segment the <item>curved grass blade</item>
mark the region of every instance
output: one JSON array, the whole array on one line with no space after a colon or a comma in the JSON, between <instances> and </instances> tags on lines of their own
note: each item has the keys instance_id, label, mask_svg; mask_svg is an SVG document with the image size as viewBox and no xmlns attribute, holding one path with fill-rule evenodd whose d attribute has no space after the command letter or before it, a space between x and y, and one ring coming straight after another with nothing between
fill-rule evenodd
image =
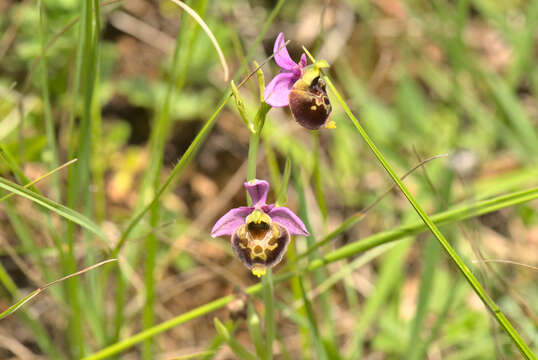
<instances>
[{"instance_id":1,"label":"curved grass blade","mask_svg":"<svg viewBox=\"0 0 538 360\"><path fill-rule=\"evenodd\" d=\"M41 181L51 175L68 166L72 164L77 161L77 158L75 158L71 160L45 174L23 186L25 188L30 188L37 183ZM14 195L14 193L10 193L0 198L0 202L1 202L9 198Z\"/></svg>"},{"instance_id":2,"label":"curved grass blade","mask_svg":"<svg viewBox=\"0 0 538 360\"><path fill-rule=\"evenodd\" d=\"M364 218L369 211L375 206L397 186L393 184L387 189L365 208L349 217L336 229L311 246L297 257L297 260L302 258L310 254L317 249L325 245ZM432 160L449 156L446 154L433 156L422 161L406 172L400 179L403 180L416 170Z\"/></svg>"},{"instance_id":3,"label":"curved grass blade","mask_svg":"<svg viewBox=\"0 0 538 360\"><path fill-rule=\"evenodd\" d=\"M65 206L55 202L41 195L35 193L29 190L24 187L0 177L0 187L8 191L26 198L46 208L71 221L79 225L92 232L96 235L106 240L106 236L102 232L96 224L81 214Z\"/></svg>"},{"instance_id":4,"label":"curved grass blade","mask_svg":"<svg viewBox=\"0 0 538 360\"><path fill-rule=\"evenodd\" d=\"M418 203L411 194L407 188L401 181L357 119L353 114L332 82L327 76L323 76L325 81L341 105L345 112L380 163L400 189L414 209L432 233L441 244L444 249L464 276L473 289L506 333L512 340L519 350L522 355L527 359L534 359L536 358L531 350L513 326L490 296L486 293L481 284L476 278L471 271L459 256L435 224Z\"/></svg>"},{"instance_id":5,"label":"curved grass blade","mask_svg":"<svg viewBox=\"0 0 538 360\"><path fill-rule=\"evenodd\" d=\"M229 70L225 58L221 49L219 45L212 32L207 25L203 20L194 10L184 3L178 0L170 0L180 7L190 15L197 22L207 35L211 41L218 54L219 59L223 68L224 76L224 81L227 82L229 77Z\"/></svg>"},{"instance_id":6,"label":"curved grass blade","mask_svg":"<svg viewBox=\"0 0 538 360\"><path fill-rule=\"evenodd\" d=\"M350 257L375 247L398 240L407 236L416 234L429 230L423 222L416 223L374 235L353 243L344 246L328 254L322 258L314 260L305 268L297 272L290 272L282 274L274 278L274 284L279 283L289 279L299 273L308 272L317 268L342 259ZM132 347L148 338L153 337L174 327L208 314L225 306L234 299L234 295L228 295L202 305L182 314L122 340L84 358L84 360L96 360L106 358L126 350ZM511 206L527 202L538 198L538 187L520 191L478 202L474 204L459 207L455 209L439 213L430 218L439 225L448 224L493 212ZM256 294L262 290L262 285L259 283L246 289L246 294Z\"/></svg>"},{"instance_id":7,"label":"curved grass blade","mask_svg":"<svg viewBox=\"0 0 538 360\"><path fill-rule=\"evenodd\" d=\"M32 299L51 286L68 279L77 276L94 269L103 265L118 260L116 259L109 259L86 268L69 275L63 277L47 284L35 290L1 313L0 314L0 320L8 316L16 311L25 304Z\"/></svg>"}]
</instances>

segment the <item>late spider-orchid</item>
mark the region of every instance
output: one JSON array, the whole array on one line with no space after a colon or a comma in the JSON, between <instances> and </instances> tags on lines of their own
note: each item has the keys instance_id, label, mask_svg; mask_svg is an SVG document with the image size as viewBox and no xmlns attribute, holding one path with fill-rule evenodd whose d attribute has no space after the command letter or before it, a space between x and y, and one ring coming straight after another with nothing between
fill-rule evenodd
<instances>
[{"instance_id":1,"label":"late spider-orchid","mask_svg":"<svg viewBox=\"0 0 538 360\"><path fill-rule=\"evenodd\" d=\"M265 274L267 269L273 267L281 261L289 244L291 235L309 235L303 222L289 208L266 204L267 195L269 188L268 182L256 179L243 183L252 200L252 206L235 208L230 210L216 222L211 232L212 238L227 235L231 236L232 249L241 262L255 275L259 277Z\"/></svg>"},{"instance_id":2,"label":"late spider-orchid","mask_svg":"<svg viewBox=\"0 0 538 360\"><path fill-rule=\"evenodd\" d=\"M326 85L324 81L321 77L321 69L329 65L324 61L318 61L311 65L306 66L306 55L303 53L300 59L299 63L295 63L291 58L286 48L285 43L284 34L280 33L276 38L273 51L275 61L282 71L272 79L265 89L264 96L265 102L273 107L282 107L289 106L295 120L302 126L312 130L316 130L323 126L334 127L334 121L327 122L332 109L326 90Z\"/></svg>"}]
</instances>

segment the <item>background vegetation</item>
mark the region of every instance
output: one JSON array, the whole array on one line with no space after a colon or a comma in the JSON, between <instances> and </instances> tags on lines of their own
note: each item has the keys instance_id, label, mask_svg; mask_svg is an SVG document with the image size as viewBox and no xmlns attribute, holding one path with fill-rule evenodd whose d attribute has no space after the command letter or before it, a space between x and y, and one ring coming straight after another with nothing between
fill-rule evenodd
<instances>
[{"instance_id":1,"label":"background vegetation","mask_svg":"<svg viewBox=\"0 0 538 360\"><path fill-rule=\"evenodd\" d=\"M249 134L237 111L214 48L194 20L171 1L110 0L1 1L0 8L0 189L0 358L96 359L114 355L127 359L245 358L318 359L515 359L521 356L510 337L501 329L399 190L393 190L370 208L393 184L330 91L336 129L310 132L293 122L288 109L271 109L262 131L256 177L271 181L270 202L274 202L289 178L287 205L304 219L312 235L293 239L287 258L262 284L233 256L228 239L210 239L211 225L230 208L246 204L242 183L246 178ZM435 0L303 1L194 0L186 2L205 20L219 42L236 84L271 54L276 34L285 32L291 56L298 61L304 44L316 57L332 64L328 73L346 102L398 175L402 176L422 160L441 154L403 180L420 205L442 225L440 229L535 354L538 347L538 201L538 45L538 1ZM255 76L240 89L249 116L254 116L260 100ZM46 284L111 258L117 260L44 288ZM262 67L267 83L278 70L272 61ZM78 159L52 175L46 174L72 159ZM38 184L22 187L46 175Z\"/></svg>"}]
</instances>

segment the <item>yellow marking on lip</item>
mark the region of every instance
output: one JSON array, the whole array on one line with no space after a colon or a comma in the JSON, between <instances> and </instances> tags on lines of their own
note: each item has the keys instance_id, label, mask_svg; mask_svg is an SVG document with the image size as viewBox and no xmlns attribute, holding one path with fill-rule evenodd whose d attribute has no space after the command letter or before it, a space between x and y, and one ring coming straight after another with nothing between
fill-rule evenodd
<instances>
[{"instance_id":1,"label":"yellow marking on lip","mask_svg":"<svg viewBox=\"0 0 538 360\"><path fill-rule=\"evenodd\" d=\"M254 267L251 271L253 274L259 278L264 275L266 274L266 268L256 267Z\"/></svg>"},{"instance_id":2,"label":"yellow marking on lip","mask_svg":"<svg viewBox=\"0 0 538 360\"><path fill-rule=\"evenodd\" d=\"M278 238L279 234L278 228L274 225L272 225L271 234L267 234L263 239L254 239L250 236L248 240L248 247L250 251L250 256L252 259L259 258L263 260L263 261L267 261L267 257L266 250L269 250L271 252L278 247L278 243L270 244L271 240ZM258 247L262 251L256 251Z\"/></svg>"},{"instance_id":3,"label":"yellow marking on lip","mask_svg":"<svg viewBox=\"0 0 538 360\"><path fill-rule=\"evenodd\" d=\"M255 210L250 214L249 214L245 220L246 225L247 224L252 223L259 224L263 222L269 224L273 223L272 222L272 218L271 220L270 216L259 210Z\"/></svg>"},{"instance_id":4,"label":"yellow marking on lip","mask_svg":"<svg viewBox=\"0 0 538 360\"><path fill-rule=\"evenodd\" d=\"M314 111L317 110L317 106L314 105L309 108Z\"/></svg>"}]
</instances>

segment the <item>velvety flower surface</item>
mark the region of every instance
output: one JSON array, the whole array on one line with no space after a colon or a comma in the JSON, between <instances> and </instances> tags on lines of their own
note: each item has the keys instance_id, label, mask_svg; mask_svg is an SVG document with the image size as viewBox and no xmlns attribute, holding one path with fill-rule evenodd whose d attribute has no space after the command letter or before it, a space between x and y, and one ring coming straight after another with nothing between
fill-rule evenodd
<instances>
[{"instance_id":1,"label":"velvety flower surface","mask_svg":"<svg viewBox=\"0 0 538 360\"><path fill-rule=\"evenodd\" d=\"M306 56L303 52L299 63L295 63L291 58L286 48L285 43L284 34L280 33L275 41L273 52L275 61L279 66L282 69L280 73L273 78L265 88L264 97L265 102L273 107L284 107L289 105L289 94L296 81L302 76L306 63Z\"/></svg>"},{"instance_id":2,"label":"velvety flower surface","mask_svg":"<svg viewBox=\"0 0 538 360\"><path fill-rule=\"evenodd\" d=\"M232 249L241 262L257 276L265 275L266 269L274 266L280 262L288 247L291 235L308 235L305 225L291 210L285 207L277 207L273 204L266 204L267 195L269 188L269 183L261 179L243 183L251 198L253 205L248 207L240 207L230 210L216 222L211 232L212 238L227 235L231 236Z\"/></svg>"}]
</instances>

